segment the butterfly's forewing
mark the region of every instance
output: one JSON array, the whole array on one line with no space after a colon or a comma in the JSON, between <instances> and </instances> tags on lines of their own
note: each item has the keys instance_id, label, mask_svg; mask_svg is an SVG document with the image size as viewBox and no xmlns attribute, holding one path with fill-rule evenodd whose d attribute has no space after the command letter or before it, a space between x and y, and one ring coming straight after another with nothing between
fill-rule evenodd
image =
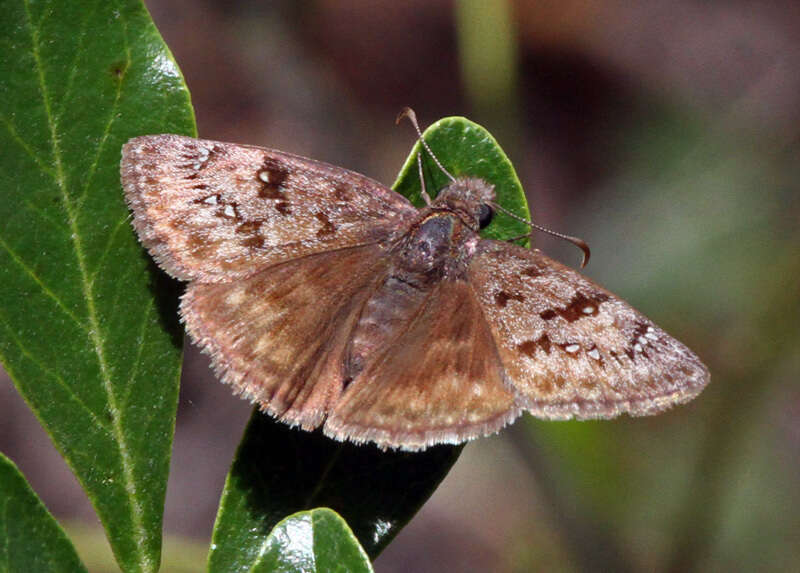
<instances>
[{"instance_id":1,"label":"butterfly's forewing","mask_svg":"<svg viewBox=\"0 0 800 573\"><path fill-rule=\"evenodd\" d=\"M625 302L574 271L534 250L525 249L508 243L485 240L480 243L470 265L469 276L492 332L506 373L518 395L517 403L538 417L560 419L610 418L624 412L634 415L651 414L692 399L710 379L707 369L687 347L667 334Z\"/></svg>"},{"instance_id":2,"label":"butterfly's forewing","mask_svg":"<svg viewBox=\"0 0 800 573\"><path fill-rule=\"evenodd\" d=\"M365 176L319 162L268 149L202 140L173 135L136 137L124 146L121 167L122 181L140 239L163 268L178 279L223 282L245 277L268 265L327 250L373 243L405 224L417 212L406 199Z\"/></svg>"},{"instance_id":3,"label":"butterfly's forewing","mask_svg":"<svg viewBox=\"0 0 800 573\"><path fill-rule=\"evenodd\" d=\"M190 284L182 301L182 314L191 337L211 355L215 366L222 379L270 413L288 423L301 425L308 430L317 427L342 388L342 355L360 308L385 273L387 262L378 246L368 245L311 255L267 268L245 279L229 283L206 284L195 282Z\"/></svg>"},{"instance_id":4,"label":"butterfly's forewing","mask_svg":"<svg viewBox=\"0 0 800 573\"><path fill-rule=\"evenodd\" d=\"M418 307L404 315L404 320L395 325L392 341L377 350L342 396L325 423L325 432L332 437L360 442L372 441L383 447L401 447L409 450L422 449L435 443L459 443L472 438L495 432L518 416L519 410L514 403L514 396L507 385L491 333L481 311L479 302L464 280L445 280L435 283L420 299Z\"/></svg>"}]
</instances>

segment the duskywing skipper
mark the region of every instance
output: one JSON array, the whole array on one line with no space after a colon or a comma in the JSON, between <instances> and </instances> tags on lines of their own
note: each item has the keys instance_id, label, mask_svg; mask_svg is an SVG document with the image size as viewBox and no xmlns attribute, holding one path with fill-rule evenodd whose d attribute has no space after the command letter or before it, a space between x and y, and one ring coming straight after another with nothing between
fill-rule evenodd
<instances>
[{"instance_id":1,"label":"duskywing skipper","mask_svg":"<svg viewBox=\"0 0 800 573\"><path fill-rule=\"evenodd\" d=\"M320 427L334 439L376 443L379 447L419 450L438 443L458 443L497 431L525 411L547 419L582 419L654 414L695 397L709 381L709 372L693 352L612 293L542 253L507 242L481 239L477 232L492 219L495 195L492 183L473 177L456 177L422 210L375 180L344 169L275 150L168 135L136 137L123 146L121 177L136 231L145 247L168 274L189 283L180 310L191 338L210 355L219 377L280 421L309 430Z\"/></svg>"}]
</instances>

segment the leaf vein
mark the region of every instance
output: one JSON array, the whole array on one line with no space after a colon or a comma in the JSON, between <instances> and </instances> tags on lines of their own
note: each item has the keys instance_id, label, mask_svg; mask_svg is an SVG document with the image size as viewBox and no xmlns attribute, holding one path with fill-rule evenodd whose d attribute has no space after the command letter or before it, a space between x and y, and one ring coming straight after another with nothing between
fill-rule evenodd
<instances>
[{"instance_id":1,"label":"leaf vein","mask_svg":"<svg viewBox=\"0 0 800 573\"><path fill-rule=\"evenodd\" d=\"M0 121L2 121L12 138L35 163L40 169L40 170L48 175L54 180L56 179L56 175L52 168L44 162L24 140L20 137L12 123L4 116L0 116Z\"/></svg>"},{"instance_id":2,"label":"leaf vein","mask_svg":"<svg viewBox=\"0 0 800 573\"><path fill-rule=\"evenodd\" d=\"M93 287L97 276L102 269L109 252L118 232L130 218L127 216L119 220L112 231L100 256L90 277L90 282Z\"/></svg>"},{"instance_id":3,"label":"leaf vein","mask_svg":"<svg viewBox=\"0 0 800 573\"><path fill-rule=\"evenodd\" d=\"M36 357L31 354L15 334L4 315L0 315L3 318L2 323L10 337L18 348L22 355L26 358L46 375L54 379L58 385L64 389L68 396L76 402L86 413L94 425L101 429L106 435L111 435L111 430L69 385L65 381L59 374L43 364ZM3 364L9 364L5 357L0 354ZM14 379L18 379L11 370L7 373Z\"/></svg>"},{"instance_id":4,"label":"leaf vein","mask_svg":"<svg viewBox=\"0 0 800 573\"><path fill-rule=\"evenodd\" d=\"M109 116L99 142L83 188L77 204L77 210L79 211L87 196L99 163L101 155L107 141L116 118L122 91L123 83L131 63L131 54L126 42L126 59L124 68L120 71L120 78L118 79L114 101L109 112Z\"/></svg>"},{"instance_id":5,"label":"leaf vein","mask_svg":"<svg viewBox=\"0 0 800 573\"><path fill-rule=\"evenodd\" d=\"M63 233L69 232L64 223L64 221L56 219L50 216L30 200L26 198L23 201L24 205L32 212L39 216L41 219L49 224L57 230Z\"/></svg>"},{"instance_id":6,"label":"leaf vein","mask_svg":"<svg viewBox=\"0 0 800 573\"><path fill-rule=\"evenodd\" d=\"M36 273L33 269L28 266L21 257L17 255L9 245L0 236L0 245L10 256L13 261L37 284L44 294L54 302L81 330L88 333L88 326L82 321L73 312L44 282Z\"/></svg>"},{"instance_id":7,"label":"leaf vein","mask_svg":"<svg viewBox=\"0 0 800 573\"><path fill-rule=\"evenodd\" d=\"M152 298L148 301L148 305L143 314L143 318L137 339L137 350L135 359L132 361L133 365L126 385L125 386L126 391L122 401L126 405L131 394L135 378L138 373L138 369L143 351L146 329L149 319L149 317L154 305L154 299Z\"/></svg>"},{"instance_id":8,"label":"leaf vein","mask_svg":"<svg viewBox=\"0 0 800 573\"><path fill-rule=\"evenodd\" d=\"M57 121L59 121L67 108L67 103L71 94L77 72L79 70L78 61L82 54L84 41L87 35L88 19L96 13L97 3L94 3L92 11L80 10L83 17L78 35L73 59L68 67L69 73L64 90L61 104L58 110L53 114Z\"/></svg>"}]
</instances>

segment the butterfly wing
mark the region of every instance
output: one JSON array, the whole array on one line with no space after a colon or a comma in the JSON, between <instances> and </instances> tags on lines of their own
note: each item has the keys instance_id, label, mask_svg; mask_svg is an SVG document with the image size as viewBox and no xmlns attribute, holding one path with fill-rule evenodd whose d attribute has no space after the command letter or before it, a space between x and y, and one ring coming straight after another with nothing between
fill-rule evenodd
<instances>
[{"instance_id":1,"label":"butterfly wing","mask_svg":"<svg viewBox=\"0 0 800 573\"><path fill-rule=\"evenodd\" d=\"M405 198L367 177L319 162L268 149L202 140L174 135L158 135L134 138L123 147L121 173L126 199L134 214L134 225L143 243L162 267L177 279L222 282L245 277L265 266L314 253L376 242L405 224L417 211Z\"/></svg>"},{"instance_id":2,"label":"butterfly wing","mask_svg":"<svg viewBox=\"0 0 800 573\"><path fill-rule=\"evenodd\" d=\"M626 303L573 270L536 251L501 242L480 241L469 268L470 283L478 297L491 330L506 373L518 394L517 403L538 417L558 419L610 418L625 412L634 415L652 414L692 399L709 381L709 372L696 355Z\"/></svg>"},{"instance_id":3,"label":"butterfly wing","mask_svg":"<svg viewBox=\"0 0 800 573\"><path fill-rule=\"evenodd\" d=\"M342 395L324 426L324 433L339 440L372 441L383 447L398 447L408 450L422 449L436 443L460 443L469 439L495 432L518 416L519 410L514 403L514 396L507 385L496 349L479 304L468 284L462 280L446 280L432 285L429 292L420 297L420 304L397 323L391 343L378 348Z\"/></svg>"},{"instance_id":4,"label":"butterfly wing","mask_svg":"<svg viewBox=\"0 0 800 573\"><path fill-rule=\"evenodd\" d=\"M312 255L269 267L247 278L231 283L190 283L182 300L181 311L191 337L211 356L215 369L222 379L271 414L290 424L312 429L319 425L342 388L342 355L360 308L385 273L387 263L379 246L367 245Z\"/></svg>"}]
</instances>

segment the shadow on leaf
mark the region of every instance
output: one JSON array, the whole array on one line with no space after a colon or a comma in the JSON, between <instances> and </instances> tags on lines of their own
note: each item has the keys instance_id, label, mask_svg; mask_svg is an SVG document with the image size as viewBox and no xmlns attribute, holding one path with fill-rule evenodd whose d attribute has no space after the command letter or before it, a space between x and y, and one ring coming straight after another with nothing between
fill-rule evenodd
<instances>
[{"instance_id":1,"label":"shadow on leaf","mask_svg":"<svg viewBox=\"0 0 800 573\"><path fill-rule=\"evenodd\" d=\"M260 535L267 535L274 525L289 514L316 507L329 507L343 516L371 558L375 557L427 500L458 458L463 446L437 445L422 452L382 451L372 444L358 445L334 441L318 431L312 433L289 427L255 410L251 419L231 470L216 527L215 538L218 542L228 526L247 529ZM231 511L248 515L227 514Z\"/></svg>"}]
</instances>

